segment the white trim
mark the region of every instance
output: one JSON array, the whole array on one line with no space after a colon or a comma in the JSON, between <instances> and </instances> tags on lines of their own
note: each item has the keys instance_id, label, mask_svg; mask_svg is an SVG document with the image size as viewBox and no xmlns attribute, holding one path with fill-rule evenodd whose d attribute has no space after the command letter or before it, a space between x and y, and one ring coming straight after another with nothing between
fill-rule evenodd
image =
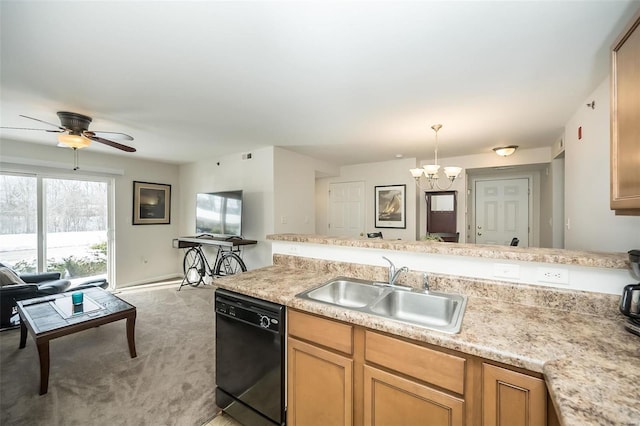
<instances>
[{"instance_id":1,"label":"white trim","mask_svg":"<svg viewBox=\"0 0 640 426\"><path fill-rule=\"evenodd\" d=\"M71 174L78 173L71 170L72 166L68 163L65 163L21 157L3 156L0 162L0 170L5 171L17 171L24 170L20 168L16 169L12 167L19 166L25 166L38 167L48 169L56 169L56 173L62 171L66 171ZM123 169L118 169L89 166L83 166L80 170L81 173L92 173L105 175L122 176L126 173Z\"/></svg>"},{"instance_id":2,"label":"white trim","mask_svg":"<svg viewBox=\"0 0 640 426\"><path fill-rule=\"evenodd\" d=\"M183 278L182 274L167 274L160 276L152 277L148 277L142 280L135 281L126 283L127 284L122 284L118 286L118 290L123 290L129 287L138 285L155 283L161 281L176 279L181 279Z\"/></svg>"}]
</instances>

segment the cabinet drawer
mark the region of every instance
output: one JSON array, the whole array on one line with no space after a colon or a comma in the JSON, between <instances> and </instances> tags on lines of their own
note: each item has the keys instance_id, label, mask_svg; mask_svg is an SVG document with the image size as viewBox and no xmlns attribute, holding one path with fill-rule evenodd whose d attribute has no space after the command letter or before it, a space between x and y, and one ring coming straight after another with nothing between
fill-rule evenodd
<instances>
[{"instance_id":1,"label":"cabinet drawer","mask_svg":"<svg viewBox=\"0 0 640 426\"><path fill-rule=\"evenodd\" d=\"M288 310L288 332L290 336L294 336L347 354L353 354L353 326L346 324L292 310Z\"/></svg>"},{"instance_id":2,"label":"cabinet drawer","mask_svg":"<svg viewBox=\"0 0 640 426\"><path fill-rule=\"evenodd\" d=\"M365 360L382 366L460 394L464 394L464 384L466 359L441 352L369 331L365 331Z\"/></svg>"}]
</instances>

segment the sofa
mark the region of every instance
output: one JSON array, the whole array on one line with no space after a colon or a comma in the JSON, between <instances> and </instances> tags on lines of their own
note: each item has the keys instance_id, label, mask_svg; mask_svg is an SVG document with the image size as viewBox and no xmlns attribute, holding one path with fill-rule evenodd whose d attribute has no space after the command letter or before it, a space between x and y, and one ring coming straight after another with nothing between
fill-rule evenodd
<instances>
[{"instance_id":1,"label":"sofa","mask_svg":"<svg viewBox=\"0 0 640 426\"><path fill-rule=\"evenodd\" d=\"M20 320L17 314L16 302L22 300L38 297L61 293L67 291L76 291L91 287L98 286L104 289L108 288L108 283L106 279L90 279L72 287L71 281L61 278L61 274L57 272L33 273L18 274L6 265L0 263L0 329L12 328L20 325Z\"/></svg>"}]
</instances>

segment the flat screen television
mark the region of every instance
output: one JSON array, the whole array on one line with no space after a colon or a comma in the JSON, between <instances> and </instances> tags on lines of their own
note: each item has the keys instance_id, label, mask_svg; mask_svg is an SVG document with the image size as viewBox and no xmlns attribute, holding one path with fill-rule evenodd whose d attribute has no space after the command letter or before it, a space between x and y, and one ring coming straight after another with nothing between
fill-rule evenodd
<instances>
[{"instance_id":1,"label":"flat screen television","mask_svg":"<svg viewBox=\"0 0 640 426\"><path fill-rule=\"evenodd\" d=\"M241 190L206 193L198 193L196 200L196 233L201 234L209 234L223 237L236 236L240 237L242 230L242 204L243 199Z\"/></svg>"}]
</instances>

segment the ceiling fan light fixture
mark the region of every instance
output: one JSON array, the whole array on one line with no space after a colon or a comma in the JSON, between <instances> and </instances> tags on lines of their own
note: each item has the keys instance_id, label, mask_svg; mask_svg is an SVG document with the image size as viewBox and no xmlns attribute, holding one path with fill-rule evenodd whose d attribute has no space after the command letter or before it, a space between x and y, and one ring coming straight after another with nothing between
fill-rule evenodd
<instances>
[{"instance_id":1,"label":"ceiling fan light fixture","mask_svg":"<svg viewBox=\"0 0 640 426\"><path fill-rule=\"evenodd\" d=\"M497 155L505 157L508 156L512 155L517 150L518 146L512 145L511 146L499 147L493 148L493 150Z\"/></svg>"},{"instance_id":2,"label":"ceiling fan light fixture","mask_svg":"<svg viewBox=\"0 0 640 426\"><path fill-rule=\"evenodd\" d=\"M62 144L71 148L84 148L90 145L91 141L81 135L73 134L67 134L63 133L58 135L58 141Z\"/></svg>"}]
</instances>

